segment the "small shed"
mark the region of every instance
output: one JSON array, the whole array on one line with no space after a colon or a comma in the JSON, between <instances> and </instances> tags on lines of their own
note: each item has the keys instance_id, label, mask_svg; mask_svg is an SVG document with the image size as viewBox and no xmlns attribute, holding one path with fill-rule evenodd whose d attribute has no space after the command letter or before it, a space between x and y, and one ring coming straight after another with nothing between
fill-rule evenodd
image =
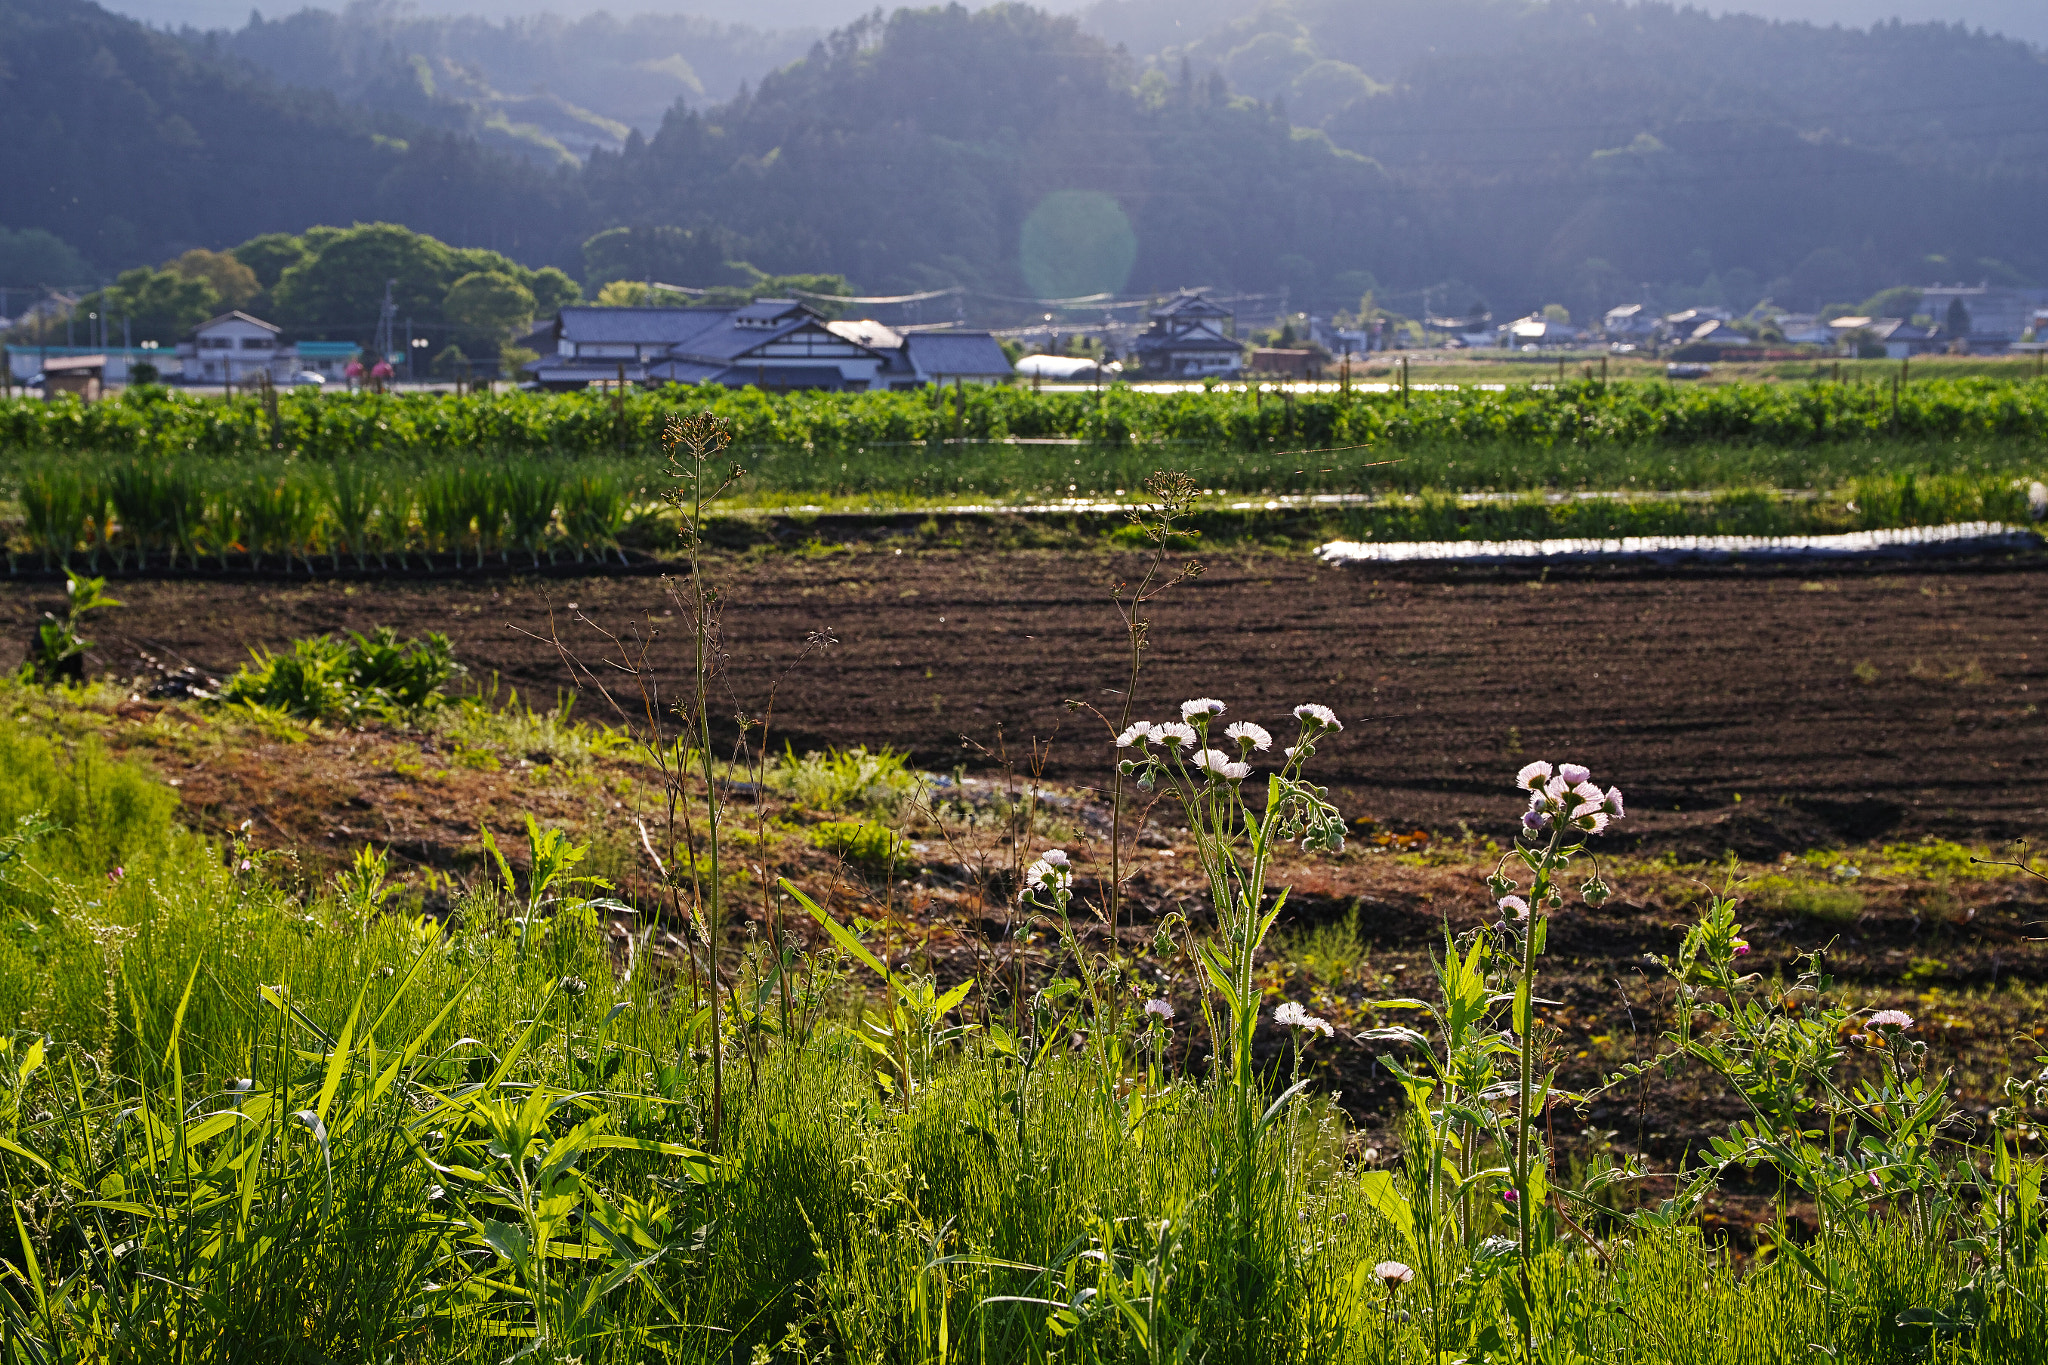
<instances>
[{"instance_id":1,"label":"small shed","mask_svg":"<svg viewBox=\"0 0 2048 1365\"><path fill-rule=\"evenodd\" d=\"M107 359L104 355L95 354L51 359L43 365L44 393L46 399L59 393L72 394L87 402L95 401L102 396Z\"/></svg>"},{"instance_id":2,"label":"small shed","mask_svg":"<svg viewBox=\"0 0 2048 1365\"><path fill-rule=\"evenodd\" d=\"M1318 356L1315 351L1308 349L1258 348L1252 351L1250 370L1257 374L1280 376L1292 379L1305 380L1316 377Z\"/></svg>"}]
</instances>

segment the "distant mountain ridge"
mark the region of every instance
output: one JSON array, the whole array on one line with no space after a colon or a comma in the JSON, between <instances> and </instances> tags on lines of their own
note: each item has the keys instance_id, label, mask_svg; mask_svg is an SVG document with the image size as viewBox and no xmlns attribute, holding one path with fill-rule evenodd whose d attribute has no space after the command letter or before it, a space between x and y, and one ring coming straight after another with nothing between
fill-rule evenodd
<instances>
[{"instance_id":1,"label":"distant mountain ridge","mask_svg":"<svg viewBox=\"0 0 2048 1365\"><path fill-rule=\"evenodd\" d=\"M1903 282L2048 279L2048 56L2028 45L1939 25L1825 29L1614 0L1280 0L1260 6L1181 0L1180 17L1214 26L1149 56L1107 42L1083 23L1019 5L898 11L845 26L785 61L751 30L681 25L659 43L633 21L376 29L390 7L370 6L354 28L304 14L227 34L168 36L76 0L0 0L0 184L0 227L49 229L108 269L317 222L401 221L461 246L494 246L533 264L582 268L581 242L608 227L673 228L770 273L837 272L871 293L963 286L1007 300L1212 284L1323 312L1354 308L1366 292L1404 312L1521 311L1558 301L1580 317L1619 302L1823 305ZM752 51L767 72L718 99L692 60L666 70L634 118L668 100L649 132L618 116L609 77L674 40ZM518 67L574 28L594 86L572 85L569 65ZM321 92L280 81L279 70L325 83ZM686 69L703 93L671 99Z\"/></svg>"}]
</instances>

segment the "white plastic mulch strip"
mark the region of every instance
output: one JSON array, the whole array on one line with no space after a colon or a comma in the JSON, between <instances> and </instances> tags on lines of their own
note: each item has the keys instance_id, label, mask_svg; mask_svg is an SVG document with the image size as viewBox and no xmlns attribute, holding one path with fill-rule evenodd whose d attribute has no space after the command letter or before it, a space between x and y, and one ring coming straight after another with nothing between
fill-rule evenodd
<instances>
[{"instance_id":1,"label":"white plastic mulch strip","mask_svg":"<svg viewBox=\"0 0 2048 1365\"><path fill-rule=\"evenodd\" d=\"M1424 561L1505 562L1580 559L1643 559L1659 561L1754 559L1823 559L2030 549L2041 545L2041 537L2031 530L1995 522L1972 522L1940 526L1866 531L1831 535L1772 537L1734 536L1678 536L1466 542L1330 542L1319 549L1319 557L1336 564Z\"/></svg>"}]
</instances>

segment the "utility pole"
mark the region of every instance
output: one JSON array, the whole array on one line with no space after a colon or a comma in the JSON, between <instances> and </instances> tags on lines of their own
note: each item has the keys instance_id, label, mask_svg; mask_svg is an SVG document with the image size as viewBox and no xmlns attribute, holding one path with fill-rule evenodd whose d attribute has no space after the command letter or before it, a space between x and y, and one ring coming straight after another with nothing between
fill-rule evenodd
<instances>
[{"instance_id":1,"label":"utility pole","mask_svg":"<svg viewBox=\"0 0 2048 1365\"><path fill-rule=\"evenodd\" d=\"M396 313L396 305L393 298L393 291L396 283L395 279L387 279L377 330L375 344L377 360L388 365L389 355L393 348Z\"/></svg>"}]
</instances>

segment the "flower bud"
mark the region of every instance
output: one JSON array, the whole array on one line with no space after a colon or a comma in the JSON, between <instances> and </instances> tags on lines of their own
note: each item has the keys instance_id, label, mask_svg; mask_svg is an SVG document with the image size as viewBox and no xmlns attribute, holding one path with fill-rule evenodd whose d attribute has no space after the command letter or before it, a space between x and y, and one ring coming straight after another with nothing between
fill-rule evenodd
<instances>
[{"instance_id":1,"label":"flower bud","mask_svg":"<svg viewBox=\"0 0 2048 1365\"><path fill-rule=\"evenodd\" d=\"M1582 898L1587 905L1598 908L1612 896L1612 889L1599 876L1590 876L1582 884L1580 890Z\"/></svg>"}]
</instances>

